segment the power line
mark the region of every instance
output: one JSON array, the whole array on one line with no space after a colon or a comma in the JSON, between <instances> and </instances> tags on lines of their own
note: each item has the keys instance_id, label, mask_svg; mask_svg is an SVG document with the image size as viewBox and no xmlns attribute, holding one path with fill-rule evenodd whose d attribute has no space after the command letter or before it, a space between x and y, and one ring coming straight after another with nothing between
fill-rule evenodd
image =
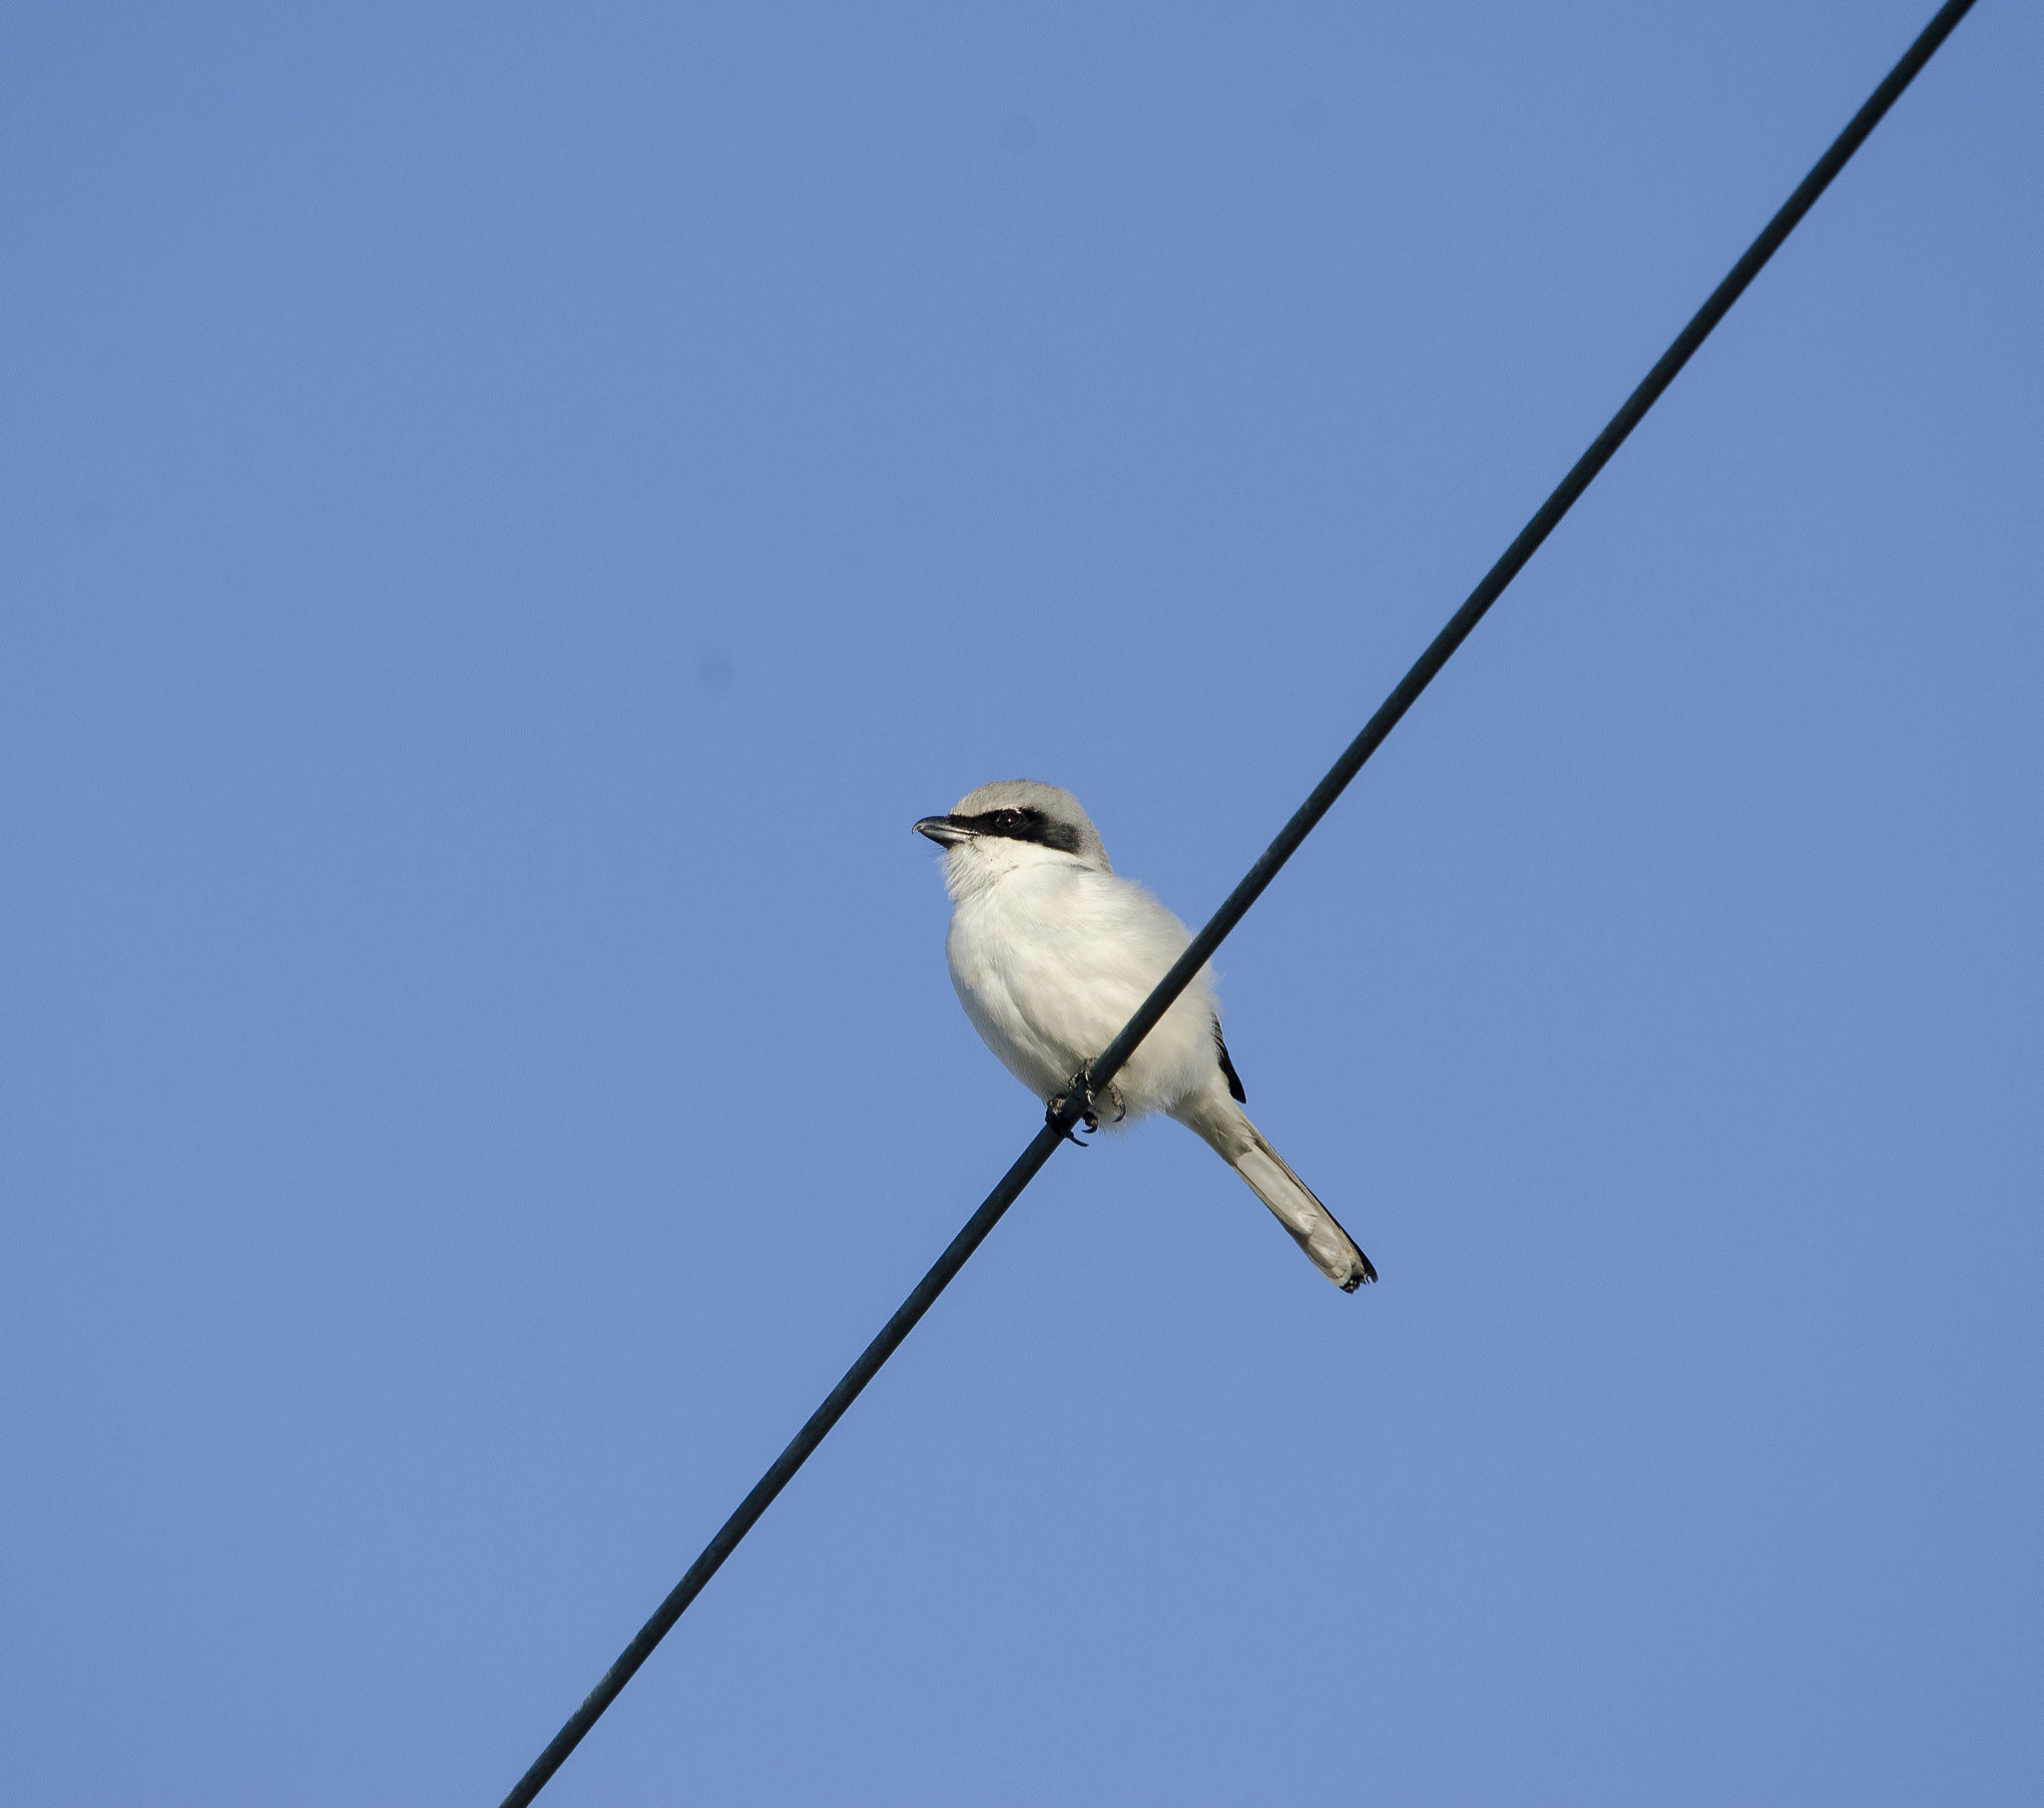
<instances>
[{"instance_id":1,"label":"power line","mask_svg":"<svg viewBox=\"0 0 2044 1808\"><path fill-rule=\"evenodd\" d=\"M1086 1088L1075 1087L915 1288L712 1540L696 1562L506 1798L501 1808L526 1808L740 1543L1078 1123L1087 1107L1086 1090L1106 1087L1585 490L1974 3L1948 0L1393 690L1114 1041L1086 1070Z\"/></svg>"}]
</instances>

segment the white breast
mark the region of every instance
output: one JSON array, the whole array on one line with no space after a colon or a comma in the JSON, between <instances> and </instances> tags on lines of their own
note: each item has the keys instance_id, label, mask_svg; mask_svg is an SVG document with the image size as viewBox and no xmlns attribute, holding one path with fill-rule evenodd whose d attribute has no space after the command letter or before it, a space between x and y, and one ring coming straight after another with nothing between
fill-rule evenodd
<instances>
[{"instance_id":1,"label":"white breast","mask_svg":"<svg viewBox=\"0 0 2044 1808\"><path fill-rule=\"evenodd\" d=\"M1122 1028L1191 939L1183 924L1143 887L1065 859L1026 862L953 888L957 901L946 944L951 977L968 1017L1002 1063L1041 1100L1054 1097ZM1131 1118L1168 1107L1211 1081L1219 1066L1214 1036L1218 1010L1205 972L1146 1040L1116 1083Z\"/></svg>"}]
</instances>

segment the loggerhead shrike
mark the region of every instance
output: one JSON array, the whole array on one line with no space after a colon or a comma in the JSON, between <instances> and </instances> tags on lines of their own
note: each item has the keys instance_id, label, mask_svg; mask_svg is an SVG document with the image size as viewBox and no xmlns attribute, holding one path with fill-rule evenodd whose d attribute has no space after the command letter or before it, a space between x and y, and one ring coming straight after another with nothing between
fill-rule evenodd
<instances>
[{"instance_id":1,"label":"loggerhead shrike","mask_svg":"<svg viewBox=\"0 0 2044 1808\"><path fill-rule=\"evenodd\" d=\"M1142 885L1116 876L1095 827L1071 792L1048 784L1019 780L986 784L965 796L949 814L919 820L913 828L945 848L944 877L955 908L945 943L950 975L968 1017L995 1055L1036 1097L1053 1105L1129 1020L1192 939L1184 925ZM1348 1293L1377 1276L1371 1262L1242 1112L1246 1094L1223 1041L1210 969L1202 970L1084 1117L1089 1130L1098 1128L1096 1112L1117 1125L1160 1110L1197 1132L1230 1163L1326 1275Z\"/></svg>"}]
</instances>

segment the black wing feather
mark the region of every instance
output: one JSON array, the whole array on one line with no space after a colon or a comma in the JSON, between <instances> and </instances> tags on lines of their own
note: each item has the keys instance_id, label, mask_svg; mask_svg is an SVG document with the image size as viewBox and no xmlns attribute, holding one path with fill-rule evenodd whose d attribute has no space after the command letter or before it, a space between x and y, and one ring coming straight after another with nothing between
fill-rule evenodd
<instances>
[{"instance_id":1,"label":"black wing feather","mask_svg":"<svg viewBox=\"0 0 2044 1808\"><path fill-rule=\"evenodd\" d=\"M1246 1090L1233 1064L1218 1021L1215 1025L1214 1035L1222 1069L1227 1079L1232 1097L1239 1103L1246 1103Z\"/></svg>"}]
</instances>

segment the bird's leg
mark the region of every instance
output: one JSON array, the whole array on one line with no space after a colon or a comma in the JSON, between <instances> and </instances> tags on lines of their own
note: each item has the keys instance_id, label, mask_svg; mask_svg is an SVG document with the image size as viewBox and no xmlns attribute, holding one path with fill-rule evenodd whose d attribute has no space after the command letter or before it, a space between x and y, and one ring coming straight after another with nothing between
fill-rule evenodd
<instances>
[{"instance_id":1,"label":"bird's leg","mask_svg":"<svg viewBox=\"0 0 2044 1808\"><path fill-rule=\"evenodd\" d=\"M1084 1101L1079 1120L1089 1131L1098 1131L1099 1120L1094 1110L1095 1096L1088 1080L1087 1072L1083 1067L1068 1084L1068 1092L1049 1101L1046 1112L1046 1124L1058 1130L1065 1139L1084 1147L1088 1145L1073 1133L1072 1128L1061 1121L1068 1102L1075 1095ZM1114 1094L1116 1101L1119 1106L1119 1095Z\"/></svg>"}]
</instances>

